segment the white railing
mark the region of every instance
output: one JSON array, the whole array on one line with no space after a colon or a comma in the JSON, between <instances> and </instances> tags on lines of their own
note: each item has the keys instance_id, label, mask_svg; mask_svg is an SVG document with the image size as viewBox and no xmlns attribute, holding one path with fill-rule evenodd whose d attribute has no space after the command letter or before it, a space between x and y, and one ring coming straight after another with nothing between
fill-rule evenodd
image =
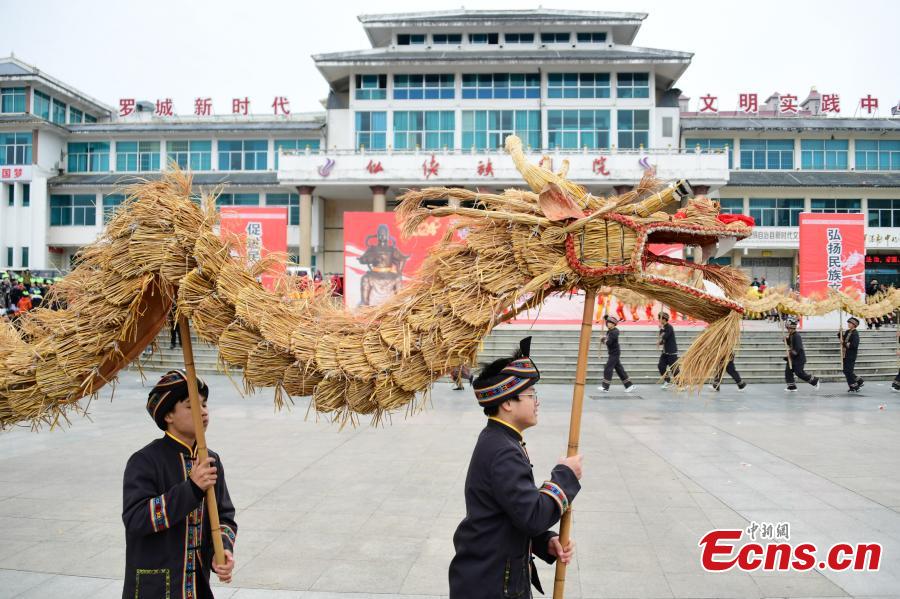
<instances>
[{"instance_id":1,"label":"white railing","mask_svg":"<svg viewBox=\"0 0 900 599\"><path fill-rule=\"evenodd\" d=\"M506 151L501 148L479 149L474 148L468 149L443 148L439 149L425 149L419 148L398 150L389 146L384 149L370 149L363 147L356 149L306 149L302 150L278 149L281 156L352 156L375 155L440 155L444 156L461 155L505 155ZM673 155L716 154L723 155L727 154L728 150L722 149L700 151L696 149L675 147L659 148L617 148L613 145L609 148L588 148L572 149L550 148L533 148L529 146L523 149L526 154L567 155L585 155L594 154L613 155L617 154L634 155Z\"/></svg>"}]
</instances>

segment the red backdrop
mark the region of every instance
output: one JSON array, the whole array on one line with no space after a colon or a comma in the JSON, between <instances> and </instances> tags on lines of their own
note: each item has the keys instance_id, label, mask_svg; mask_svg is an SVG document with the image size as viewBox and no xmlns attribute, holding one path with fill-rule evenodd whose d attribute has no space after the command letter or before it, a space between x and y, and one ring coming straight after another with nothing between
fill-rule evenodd
<instances>
[{"instance_id":1,"label":"red backdrop","mask_svg":"<svg viewBox=\"0 0 900 599\"><path fill-rule=\"evenodd\" d=\"M398 274L404 284L414 276L427 255L430 248L440 240L451 222L451 218L428 218L419 227L415 235L407 239L402 239L400 227L393 212L345 212L344 217L344 304L352 308L359 306L362 298L361 285L363 277L370 270L370 266L362 263L360 259L369 247L377 245L377 233L380 225L386 225L389 235L388 246L396 249L406 260ZM371 299L371 305L382 303L386 298L382 293L374 293Z\"/></svg>"},{"instance_id":2,"label":"red backdrop","mask_svg":"<svg viewBox=\"0 0 900 599\"><path fill-rule=\"evenodd\" d=\"M800 291L802 296L825 295L828 288L850 291L864 292L865 246L865 214L808 213L801 213L800 218L800 238L799 261Z\"/></svg>"},{"instance_id":3,"label":"red backdrop","mask_svg":"<svg viewBox=\"0 0 900 599\"><path fill-rule=\"evenodd\" d=\"M220 236L224 241L237 240L237 247L240 255L247 258L249 262L254 263L271 252L287 252L287 235L288 213L285 207L274 207L230 206L221 208L220 217ZM275 277L284 273L284 264L280 263L268 273L263 275L262 280L263 285L272 290Z\"/></svg>"}]
</instances>

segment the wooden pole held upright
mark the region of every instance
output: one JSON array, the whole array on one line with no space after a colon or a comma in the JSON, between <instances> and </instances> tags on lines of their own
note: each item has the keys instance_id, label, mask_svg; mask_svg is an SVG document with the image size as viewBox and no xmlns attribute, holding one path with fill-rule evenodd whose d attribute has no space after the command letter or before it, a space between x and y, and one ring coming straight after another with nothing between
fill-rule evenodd
<instances>
[{"instance_id":1,"label":"wooden pole held upright","mask_svg":"<svg viewBox=\"0 0 900 599\"><path fill-rule=\"evenodd\" d=\"M201 407L188 320L184 316L179 316L178 321L187 381L188 390L197 446L197 456L198 462L204 462L209 456L202 420ZM224 565L226 561L221 533L215 490L215 485L206 490L206 508L210 523L210 527L214 550L215 564Z\"/></svg>"},{"instance_id":2,"label":"wooden pole held upright","mask_svg":"<svg viewBox=\"0 0 900 599\"><path fill-rule=\"evenodd\" d=\"M586 289L585 294L584 309L579 344L579 351L576 370L576 375L571 412L567 454L570 458L579 452L581 420L587 368L596 298L596 290ZM557 560L555 574L553 599L563 599L565 586L566 565ZM566 547L570 539L571 527L572 505L562 516L560 526L560 542L562 547Z\"/></svg>"}]
</instances>

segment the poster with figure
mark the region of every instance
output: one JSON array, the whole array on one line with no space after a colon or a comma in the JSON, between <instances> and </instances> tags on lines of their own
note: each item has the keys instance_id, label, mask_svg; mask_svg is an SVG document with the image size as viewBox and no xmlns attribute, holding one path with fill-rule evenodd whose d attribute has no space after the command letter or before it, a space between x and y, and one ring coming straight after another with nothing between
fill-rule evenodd
<instances>
[{"instance_id":1,"label":"poster with figure","mask_svg":"<svg viewBox=\"0 0 900 599\"><path fill-rule=\"evenodd\" d=\"M828 288L840 291L864 293L865 251L865 215L858 213L845 214L839 213L800 213L799 244L799 261L800 293L804 296L826 296Z\"/></svg>"},{"instance_id":2,"label":"poster with figure","mask_svg":"<svg viewBox=\"0 0 900 599\"><path fill-rule=\"evenodd\" d=\"M220 209L220 237L225 241L234 242L233 253L245 257L251 265L272 252L287 253L287 237L288 215L287 207L226 206ZM274 290L274 280L284 272L284 264L279 264L262 276L262 283L268 290Z\"/></svg>"},{"instance_id":3,"label":"poster with figure","mask_svg":"<svg viewBox=\"0 0 900 599\"><path fill-rule=\"evenodd\" d=\"M413 278L427 255L429 249L441 239L450 223L450 219L427 218L409 239L403 239L394 212L345 212L344 217L344 245L345 305L350 308L379 305L398 292L406 282Z\"/></svg>"}]
</instances>

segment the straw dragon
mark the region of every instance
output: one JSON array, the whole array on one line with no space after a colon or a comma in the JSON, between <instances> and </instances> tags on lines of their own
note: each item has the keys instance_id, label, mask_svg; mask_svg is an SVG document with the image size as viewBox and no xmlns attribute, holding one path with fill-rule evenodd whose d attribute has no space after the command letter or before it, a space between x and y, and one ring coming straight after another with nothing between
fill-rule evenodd
<instances>
[{"instance_id":1,"label":"straw dragon","mask_svg":"<svg viewBox=\"0 0 900 599\"><path fill-rule=\"evenodd\" d=\"M107 383L155 338L173 304L190 319L199 338L218 346L222 367L242 369L247 388L275 387L277 400L311 395L314 409L343 421L357 414L380 415L416 404L415 395L456 365L474 362L481 340L500 322L525 309L538 306L548 294L613 284L655 299L710 324L684 356L678 383L684 387L699 386L721 365L738 340L746 278L737 269L656 256L649 249L649 243L682 243L696 247L694 256L711 257L716 245L746 238L752 229L743 221L722 222L715 201L691 197L684 181L667 186L647 176L634 190L617 197L596 198L564 176L525 160L518 137L510 136L506 148L531 189L485 194L450 188L428 188L407 193L397 211L408 232L429 217L454 217L448 236L432 250L414 281L385 304L355 313L344 312L325 298L291 302L264 289L255 278L267 265L248 267L230 255L228 246L214 232L215 204L207 198L202 207L193 202L190 177L178 171L128 188L128 198L110 222L101 239L84 250L74 271L57 285L56 292L67 307L59 311L36 309L20 319L18 328L0 327L0 425L53 423ZM450 198L464 202L462 207L425 208L425 200ZM664 276L657 264L690 272L688 283ZM664 210L680 204L675 216Z\"/></svg>"}]
</instances>

